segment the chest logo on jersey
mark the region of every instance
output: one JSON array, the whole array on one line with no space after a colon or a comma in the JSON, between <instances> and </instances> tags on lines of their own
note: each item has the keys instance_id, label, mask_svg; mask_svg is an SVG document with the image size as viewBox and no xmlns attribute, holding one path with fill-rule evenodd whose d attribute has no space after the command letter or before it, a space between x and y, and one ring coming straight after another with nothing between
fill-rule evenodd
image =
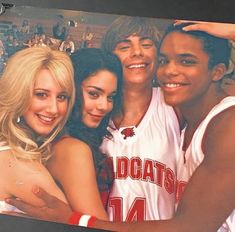
<instances>
[{"instance_id":1,"label":"chest logo on jersey","mask_svg":"<svg viewBox=\"0 0 235 232\"><path fill-rule=\"evenodd\" d=\"M176 186L176 176L174 172L164 164L154 160L149 159L145 159L143 160L138 157L133 157L130 159L126 157L122 156L123 157L117 157L116 164L116 169L115 178L120 180L130 178L134 180L139 180L152 183L157 185L160 187L164 187L169 194L171 194L175 192Z\"/></svg>"},{"instance_id":2,"label":"chest logo on jersey","mask_svg":"<svg viewBox=\"0 0 235 232\"><path fill-rule=\"evenodd\" d=\"M135 135L134 128L135 127L128 127L130 128L126 128L121 131L121 133L124 137L122 138L127 139L129 137L133 137Z\"/></svg>"}]
</instances>

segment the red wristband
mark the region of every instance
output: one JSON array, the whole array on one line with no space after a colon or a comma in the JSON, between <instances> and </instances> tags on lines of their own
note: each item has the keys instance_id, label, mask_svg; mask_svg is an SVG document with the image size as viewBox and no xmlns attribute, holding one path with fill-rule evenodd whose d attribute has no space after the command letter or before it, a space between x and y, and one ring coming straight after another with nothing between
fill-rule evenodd
<instances>
[{"instance_id":1,"label":"red wristband","mask_svg":"<svg viewBox=\"0 0 235 232\"><path fill-rule=\"evenodd\" d=\"M78 225L80 219L82 215L82 214L77 212L73 212L69 219L68 223L74 225Z\"/></svg>"},{"instance_id":2,"label":"red wristband","mask_svg":"<svg viewBox=\"0 0 235 232\"><path fill-rule=\"evenodd\" d=\"M89 219L87 227L92 228L94 227L94 224L97 219L97 218L93 216L92 215L90 219Z\"/></svg>"},{"instance_id":3,"label":"red wristband","mask_svg":"<svg viewBox=\"0 0 235 232\"><path fill-rule=\"evenodd\" d=\"M68 223L73 225L77 225L80 226L93 228L94 224L97 219L96 217L88 215L82 214L78 212L73 212L69 219Z\"/></svg>"}]
</instances>

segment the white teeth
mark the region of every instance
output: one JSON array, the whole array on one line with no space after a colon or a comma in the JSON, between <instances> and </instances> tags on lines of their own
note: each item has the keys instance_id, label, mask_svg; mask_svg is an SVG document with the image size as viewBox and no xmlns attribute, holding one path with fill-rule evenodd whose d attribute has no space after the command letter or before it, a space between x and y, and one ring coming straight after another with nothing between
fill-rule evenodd
<instances>
[{"instance_id":1,"label":"white teeth","mask_svg":"<svg viewBox=\"0 0 235 232\"><path fill-rule=\"evenodd\" d=\"M180 84L174 83L169 83L165 84L166 87L171 88L175 88L180 86Z\"/></svg>"},{"instance_id":2,"label":"white teeth","mask_svg":"<svg viewBox=\"0 0 235 232\"><path fill-rule=\"evenodd\" d=\"M146 64L134 64L127 67L131 69L134 68L145 68L146 66Z\"/></svg>"},{"instance_id":3,"label":"white teeth","mask_svg":"<svg viewBox=\"0 0 235 232\"><path fill-rule=\"evenodd\" d=\"M54 119L54 117L49 117L41 115L38 115L39 118L43 120L48 122L52 122Z\"/></svg>"}]
</instances>

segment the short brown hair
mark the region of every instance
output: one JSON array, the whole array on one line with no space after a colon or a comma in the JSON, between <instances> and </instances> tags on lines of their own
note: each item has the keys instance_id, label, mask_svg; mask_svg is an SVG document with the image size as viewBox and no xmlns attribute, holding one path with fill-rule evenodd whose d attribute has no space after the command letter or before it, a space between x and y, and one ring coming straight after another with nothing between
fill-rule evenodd
<instances>
[{"instance_id":1,"label":"short brown hair","mask_svg":"<svg viewBox=\"0 0 235 232\"><path fill-rule=\"evenodd\" d=\"M161 35L154 23L153 19L147 18L137 17L125 16L121 16L115 20L110 26L107 30L106 33L103 38L102 43L102 48L107 51L112 52L115 48L116 46L119 42L133 34L142 36L146 36L153 40L157 48L158 46Z\"/></svg>"}]
</instances>

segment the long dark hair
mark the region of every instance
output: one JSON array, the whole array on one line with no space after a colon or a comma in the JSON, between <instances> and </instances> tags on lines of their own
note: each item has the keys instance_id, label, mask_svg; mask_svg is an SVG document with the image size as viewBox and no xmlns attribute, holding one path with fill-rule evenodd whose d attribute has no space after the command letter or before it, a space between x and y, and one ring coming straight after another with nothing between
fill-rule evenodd
<instances>
[{"instance_id":1,"label":"long dark hair","mask_svg":"<svg viewBox=\"0 0 235 232\"><path fill-rule=\"evenodd\" d=\"M104 137L111 137L111 135L107 128L110 116L117 113L121 110L122 104L121 105L122 99L122 66L117 56L111 53L106 52L101 49L95 48L82 48L77 51L71 55L72 62L74 67L74 74L76 90L76 97L75 104L69 119L66 125L66 129L69 134L70 135L88 144L92 151L94 161L96 170L98 173L106 156L100 153L99 147L101 144ZM83 81L90 76L96 73L101 70L107 70L113 73L117 78L117 88L116 93L113 104L113 110L105 116L97 128L90 128L85 125L82 121L82 112L83 102L81 86Z\"/></svg>"}]
</instances>

